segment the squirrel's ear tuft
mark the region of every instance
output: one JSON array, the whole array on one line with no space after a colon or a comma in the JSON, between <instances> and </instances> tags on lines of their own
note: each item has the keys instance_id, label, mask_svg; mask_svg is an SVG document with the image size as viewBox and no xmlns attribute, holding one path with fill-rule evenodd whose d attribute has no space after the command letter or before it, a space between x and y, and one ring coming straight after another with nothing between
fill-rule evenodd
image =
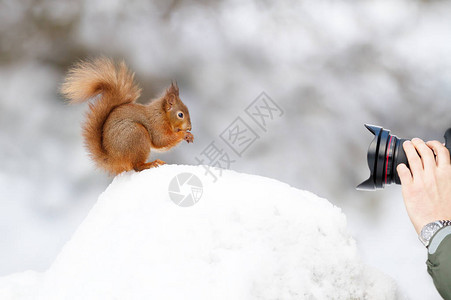
<instances>
[{"instance_id":1,"label":"squirrel's ear tuft","mask_svg":"<svg viewBox=\"0 0 451 300\"><path fill-rule=\"evenodd\" d=\"M165 103L164 103L166 111L168 111L176 104L178 96L179 96L179 89L176 82L171 82L171 86L166 90L165 99Z\"/></svg>"},{"instance_id":2,"label":"squirrel's ear tuft","mask_svg":"<svg viewBox=\"0 0 451 300\"><path fill-rule=\"evenodd\" d=\"M179 96L179 89L177 85L177 84L176 80L174 84L174 82L171 82L171 85L167 91L168 94L175 94L173 95Z\"/></svg>"}]
</instances>

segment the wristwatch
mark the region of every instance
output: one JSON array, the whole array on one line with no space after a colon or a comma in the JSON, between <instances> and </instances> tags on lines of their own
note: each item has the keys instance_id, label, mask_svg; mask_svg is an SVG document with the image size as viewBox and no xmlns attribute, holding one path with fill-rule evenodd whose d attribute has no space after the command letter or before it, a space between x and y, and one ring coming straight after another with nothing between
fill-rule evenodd
<instances>
[{"instance_id":1,"label":"wristwatch","mask_svg":"<svg viewBox=\"0 0 451 300\"><path fill-rule=\"evenodd\" d=\"M451 224L451 220L440 220L438 221L432 222L425 225L422 229L419 235L419 240L423 243L425 247L428 247L430 243L431 238L434 236L437 231L446 226L450 226Z\"/></svg>"}]
</instances>

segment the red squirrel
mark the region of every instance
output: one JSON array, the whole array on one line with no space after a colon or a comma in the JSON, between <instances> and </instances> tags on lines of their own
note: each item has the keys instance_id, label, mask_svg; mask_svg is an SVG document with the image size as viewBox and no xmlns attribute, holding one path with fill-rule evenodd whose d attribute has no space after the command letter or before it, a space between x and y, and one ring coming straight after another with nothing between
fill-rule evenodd
<instances>
[{"instance_id":1,"label":"red squirrel","mask_svg":"<svg viewBox=\"0 0 451 300\"><path fill-rule=\"evenodd\" d=\"M162 96L146 105L135 103L142 91L134 81L134 73L130 72L123 61L116 65L112 60L105 58L100 58L90 61L79 62L69 70L61 89L62 94L68 99L71 104L84 102L92 99L83 127L83 134L86 146L96 165L114 175L122 172L131 170L140 171L161 165L166 163L158 159L151 162L146 162L150 154L151 149L165 151L175 146L181 141L193 142L194 136L189 132L192 128L188 109L180 99L178 85L173 83Z\"/></svg>"}]
</instances>

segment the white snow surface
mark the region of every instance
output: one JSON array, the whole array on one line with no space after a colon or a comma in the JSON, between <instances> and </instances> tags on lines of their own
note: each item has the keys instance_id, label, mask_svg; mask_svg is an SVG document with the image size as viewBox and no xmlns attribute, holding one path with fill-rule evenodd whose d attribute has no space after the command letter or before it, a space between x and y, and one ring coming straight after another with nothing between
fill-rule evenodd
<instances>
[{"instance_id":1,"label":"white snow surface","mask_svg":"<svg viewBox=\"0 0 451 300\"><path fill-rule=\"evenodd\" d=\"M299 190L277 180L225 170L216 183L206 179L204 166L166 165L139 173L131 172L118 175L98 200L76 232L63 248L51 267L43 273L31 271L10 275L0 279L0 299L7 299L387 299L397 299L397 287L392 279L362 264L354 241L348 232L345 217L341 210L326 200L306 191ZM203 182L203 193L199 202L189 207L179 207L169 199L168 184L176 175L186 172L194 174Z\"/></svg>"}]
</instances>

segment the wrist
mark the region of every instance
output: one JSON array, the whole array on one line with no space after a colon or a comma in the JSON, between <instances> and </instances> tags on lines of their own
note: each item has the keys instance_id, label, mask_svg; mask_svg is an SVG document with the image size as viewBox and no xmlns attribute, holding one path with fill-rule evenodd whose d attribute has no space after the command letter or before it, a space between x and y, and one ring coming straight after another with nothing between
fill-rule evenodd
<instances>
[{"instance_id":1,"label":"wrist","mask_svg":"<svg viewBox=\"0 0 451 300\"><path fill-rule=\"evenodd\" d=\"M429 247L430 243L430 242L436 233L442 228L451 226L451 220L439 220L437 221L431 222L423 226L420 232L418 237L425 247Z\"/></svg>"},{"instance_id":2,"label":"wrist","mask_svg":"<svg viewBox=\"0 0 451 300\"><path fill-rule=\"evenodd\" d=\"M434 222L441 222L449 220L451 220L451 218L448 214L448 216L444 216L440 214L434 213L436 214L432 214L429 216L424 216L420 221L420 218L418 218L414 221L413 219L412 222L416 231L418 235L420 235L423 228L427 225Z\"/></svg>"}]
</instances>

